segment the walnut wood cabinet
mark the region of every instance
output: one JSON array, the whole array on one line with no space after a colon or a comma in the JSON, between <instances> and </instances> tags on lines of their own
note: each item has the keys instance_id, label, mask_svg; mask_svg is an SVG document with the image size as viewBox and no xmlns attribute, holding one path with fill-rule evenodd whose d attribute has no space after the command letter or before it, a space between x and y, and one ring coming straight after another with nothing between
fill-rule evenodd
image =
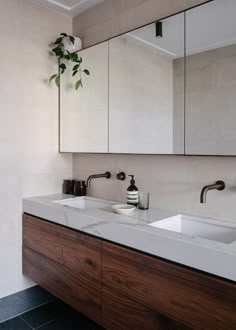
<instances>
[{"instance_id":1,"label":"walnut wood cabinet","mask_svg":"<svg viewBox=\"0 0 236 330\"><path fill-rule=\"evenodd\" d=\"M236 329L236 284L205 274L156 258L151 257L134 251L105 242L103 242L102 253L103 275L103 287L118 293L124 297L163 315L170 320L178 322L178 327L175 329L182 329L181 324L185 327L192 329L217 329L221 330L226 329ZM171 330L174 326L163 328ZM114 317L110 313L107 317ZM157 327L152 329L158 329L158 325Z\"/></svg>"},{"instance_id":2,"label":"walnut wood cabinet","mask_svg":"<svg viewBox=\"0 0 236 330\"><path fill-rule=\"evenodd\" d=\"M24 214L23 219L23 273L56 296L94 320L108 329L141 330L157 329L166 330L177 329L182 330L193 329L236 330L236 284L210 275L189 269L185 267L106 242L79 232Z\"/></svg>"},{"instance_id":3,"label":"walnut wood cabinet","mask_svg":"<svg viewBox=\"0 0 236 330\"><path fill-rule=\"evenodd\" d=\"M23 272L38 284L52 293L57 297L97 322L101 324L101 291L95 288L84 281L83 282L77 272L66 267L24 246L23 249Z\"/></svg>"},{"instance_id":4,"label":"walnut wood cabinet","mask_svg":"<svg viewBox=\"0 0 236 330\"><path fill-rule=\"evenodd\" d=\"M185 330L190 329L180 323L165 316L146 307L146 306L126 297L125 295L119 293L115 290L109 289L104 285L102 296L103 301L102 302L103 307L102 310L102 314L103 324L106 329L111 329L115 330L120 329L125 330L129 329L142 330L147 330L151 329L160 330Z\"/></svg>"},{"instance_id":5,"label":"walnut wood cabinet","mask_svg":"<svg viewBox=\"0 0 236 330\"><path fill-rule=\"evenodd\" d=\"M101 241L97 239L43 220L24 214L23 219L23 273L56 296L94 320L101 324L101 245Z\"/></svg>"}]
</instances>

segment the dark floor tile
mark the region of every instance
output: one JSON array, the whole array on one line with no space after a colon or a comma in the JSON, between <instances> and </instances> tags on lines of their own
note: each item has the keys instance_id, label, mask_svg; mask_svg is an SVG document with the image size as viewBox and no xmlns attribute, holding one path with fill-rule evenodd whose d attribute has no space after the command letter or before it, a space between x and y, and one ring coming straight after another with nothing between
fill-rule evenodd
<instances>
[{"instance_id":1,"label":"dark floor tile","mask_svg":"<svg viewBox=\"0 0 236 330\"><path fill-rule=\"evenodd\" d=\"M77 311L65 304L63 316L63 320L72 326L72 329L90 330L102 330L103 328L93 321Z\"/></svg>"},{"instance_id":2,"label":"dark floor tile","mask_svg":"<svg viewBox=\"0 0 236 330\"><path fill-rule=\"evenodd\" d=\"M9 296L0 299L0 323L4 321L19 315L31 309L48 302L56 298L48 292L42 288L38 286L33 286L35 287L30 288Z\"/></svg>"},{"instance_id":3,"label":"dark floor tile","mask_svg":"<svg viewBox=\"0 0 236 330\"><path fill-rule=\"evenodd\" d=\"M78 327L74 328L70 327L72 326L68 324L68 323L63 320L55 320L37 329L38 330L76 330L80 329Z\"/></svg>"},{"instance_id":4,"label":"dark floor tile","mask_svg":"<svg viewBox=\"0 0 236 330\"><path fill-rule=\"evenodd\" d=\"M99 325L69 306L61 302L60 306L59 307L60 311L59 318L58 318L51 322L42 326L42 327L38 328L38 330L102 330L103 328L99 326Z\"/></svg>"},{"instance_id":5,"label":"dark floor tile","mask_svg":"<svg viewBox=\"0 0 236 330\"><path fill-rule=\"evenodd\" d=\"M50 321L52 321L61 317L61 316L64 312L64 303L58 300L56 300L52 302L34 309L21 315L21 316L31 327L36 328L41 326Z\"/></svg>"},{"instance_id":6,"label":"dark floor tile","mask_svg":"<svg viewBox=\"0 0 236 330\"><path fill-rule=\"evenodd\" d=\"M62 318L51 322L37 329L40 330L100 330L104 329L102 328L98 325L90 320L84 321L86 320L75 319L71 320L71 319Z\"/></svg>"},{"instance_id":7,"label":"dark floor tile","mask_svg":"<svg viewBox=\"0 0 236 330\"><path fill-rule=\"evenodd\" d=\"M0 323L0 330L29 330L33 329L19 317L17 317L10 320L6 321L2 323Z\"/></svg>"}]
</instances>

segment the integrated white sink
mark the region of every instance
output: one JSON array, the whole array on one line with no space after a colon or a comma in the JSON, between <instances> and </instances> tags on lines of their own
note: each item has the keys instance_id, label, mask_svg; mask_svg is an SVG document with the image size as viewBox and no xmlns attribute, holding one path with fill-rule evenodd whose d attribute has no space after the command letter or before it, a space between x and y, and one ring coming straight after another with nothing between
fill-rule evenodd
<instances>
[{"instance_id":1,"label":"integrated white sink","mask_svg":"<svg viewBox=\"0 0 236 330\"><path fill-rule=\"evenodd\" d=\"M220 220L209 219L194 217L180 214L175 216L158 221L148 224L151 226L183 234L190 236L198 237L210 240L228 244L233 243L236 239L236 226L234 227L233 225L219 221Z\"/></svg>"},{"instance_id":2,"label":"integrated white sink","mask_svg":"<svg viewBox=\"0 0 236 330\"><path fill-rule=\"evenodd\" d=\"M56 203L70 207L72 207L80 209L99 209L114 205L115 203L110 201L106 201L106 200L84 196L82 197L77 197L53 201Z\"/></svg>"}]
</instances>

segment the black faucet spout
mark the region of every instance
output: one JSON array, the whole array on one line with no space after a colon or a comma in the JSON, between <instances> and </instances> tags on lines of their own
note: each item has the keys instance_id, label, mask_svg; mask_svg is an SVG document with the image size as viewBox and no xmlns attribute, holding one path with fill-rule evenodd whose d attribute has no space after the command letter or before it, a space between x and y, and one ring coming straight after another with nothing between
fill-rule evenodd
<instances>
[{"instance_id":1,"label":"black faucet spout","mask_svg":"<svg viewBox=\"0 0 236 330\"><path fill-rule=\"evenodd\" d=\"M102 174L94 174L89 176L86 182L86 186L89 187L92 179L99 178L105 178L109 179L111 176L111 172L108 171Z\"/></svg>"},{"instance_id":2,"label":"black faucet spout","mask_svg":"<svg viewBox=\"0 0 236 330\"><path fill-rule=\"evenodd\" d=\"M220 190L220 191L225 189L225 183L223 181L219 180L215 183L210 185L208 185L204 187L203 188L200 195L200 203L206 203L206 196L208 191L210 190L217 189L215 190Z\"/></svg>"}]
</instances>

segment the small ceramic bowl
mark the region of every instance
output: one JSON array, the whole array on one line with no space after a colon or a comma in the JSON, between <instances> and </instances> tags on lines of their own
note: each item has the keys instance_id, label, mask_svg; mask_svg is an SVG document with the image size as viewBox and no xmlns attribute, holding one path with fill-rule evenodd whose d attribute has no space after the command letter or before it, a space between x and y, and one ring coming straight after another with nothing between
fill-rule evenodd
<instances>
[{"instance_id":1,"label":"small ceramic bowl","mask_svg":"<svg viewBox=\"0 0 236 330\"><path fill-rule=\"evenodd\" d=\"M126 215L131 213L135 211L136 207L132 205L124 204L119 204L117 205L113 205L112 207L115 213Z\"/></svg>"}]
</instances>

